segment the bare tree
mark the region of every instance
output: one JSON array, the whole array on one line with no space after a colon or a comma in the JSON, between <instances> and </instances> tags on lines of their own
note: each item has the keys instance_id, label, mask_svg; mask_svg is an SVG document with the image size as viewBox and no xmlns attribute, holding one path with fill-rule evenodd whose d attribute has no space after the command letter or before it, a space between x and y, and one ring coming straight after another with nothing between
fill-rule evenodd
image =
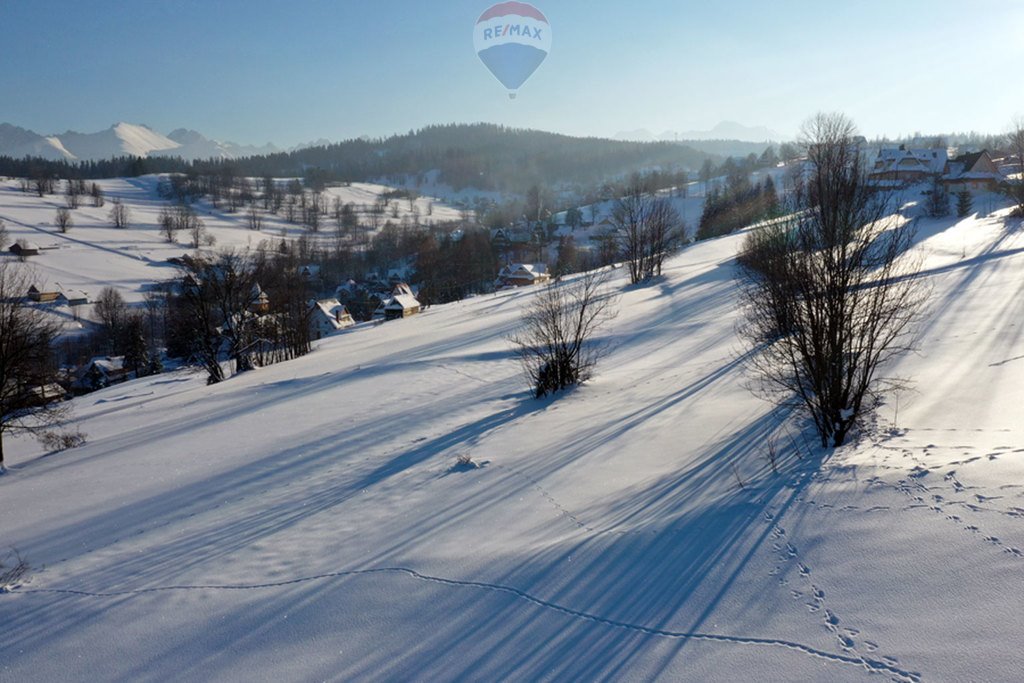
<instances>
[{"instance_id":1,"label":"bare tree","mask_svg":"<svg viewBox=\"0 0 1024 683\"><path fill-rule=\"evenodd\" d=\"M110 286L103 288L94 303L94 310L100 326L100 334L108 354L117 354L119 343L129 312L127 304L118 290Z\"/></svg>"},{"instance_id":2,"label":"bare tree","mask_svg":"<svg viewBox=\"0 0 1024 683\"><path fill-rule=\"evenodd\" d=\"M569 283L550 286L538 293L523 312L520 329L509 338L535 396L538 398L584 382L591 377L594 368L608 348L594 340L595 335L615 314L616 299L604 290L605 278L593 271Z\"/></svg>"},{"instance_id":3,"label":"bare tree","mask_svg":"<svg viewBox=\"0 0 1024 683\"><path fill-rule=\"evenodd\" d=\"M178 302L177 334L185 338L194 358L206 368L210 385L226 378L220 361L222 350L235 364L236 373L253 368L251 356L255 341L256 317L253 312L258 300L261 264L248 253L225 251L212 258L198 256L184 258Z\"/></svg>"},{"instance_id":4,"label":"bare tree","mask_svg":"<svg viewBox=\"0 0 1024 683\"><path fill-rule=\"evenodd\" d=\"M740 257L740 286L744 315L738 330L747 347L756 390L775 402L804 409L814 421L823 446L840 446L876 396L892 383L878 373L893 358L913 347L913 328L927 292L916 277L917 261L906 253L913 241L913 225L890 213L890 201L868 186L853 123L842 114L819 115L804 125L804 143L812 169L796 189L796 201L789 219L767 224L750 232Z\"/></svg>"},{"instance_id":5,"label":"bare tree","mask_svg":"<svg viewBox=\"0 0 1024 683\"><path fill-rule=\"evenodd\" d=\"M57 226L61 233L67 233L73 226L73 220L69 210L66 208L62 207L57 209L55 217L55 225Z\"/></svg>"},{"instance_id":6,"label":"bare tree","mask_svg":"<svg viewBox=\"0 0 1024 683\"><path fill-rule=\"evenodd\" d=\"M69 209L77 209L80 205L80 195L79 186L77 182L69 178L66 182L67 183L65 195L66 204Z\"/></svg>"},{"instance_id":7,"label":"bare tree","mask_svg":"<svg viewBox=\"0 0 1024 683\"><path fill-rule=\"evenodd\" d=\"M178 225L173 212L169 207L165 206L161 208L158 219L160 230L167 241L171 243L175 241L178 229Z\"/></svg>"},{"instance_id":8,"label":"bare tree","mask_svg":"<svg viewBox=\"0 0 1024 683\"><path fill-rule=\"evenodd\" d=\"M192 207L186 204L180 204L175 208L174 217L176 228L189 234L193 248L197 249L201 246L206 235L205 224L197 215Z\"/></svg>"},{"instance_id":9,"label":"bare tree","mask_svg":"<svg viewBox=\"0 0 1024 683\"><path fill-rule=\"evenodd\" d=\"M638 184L634 184L627 193L616 201L611 214L611 221L622 258L626 261L629 270L631 282L636 284L661 275L664 260L677 240L681 225L681 220L669 201L655 196L647 192Z\"/></svg>"},{"instance_id":10,"label":"bare tree","mask_svg":"<svg viewBox=\"0 0 1024 683\"><path fill-rule=\"evenodd\" d=\"M102 188L96 183L92 183L90 192L93 202L93 206L97 208L103 207L105 203L105 197Z\"/></svg>"},{"instance_id":11,"label":"bare tree","mask_svg":"<svg viewBox=\"0 0 1024 683\"><path fill-rule=\"evenodd\" d=\"M33 175L32 183L35 190L39 197L41 197L54 192L55 182L53 178L42 172L38 172Z\"/></svg>"},{"instance_id":12,"label":"bare tree","mask_svg":"<svg viewBox=\"0 0 1024 683\"><path fill-rule=\"evenodd\" d=\"M949 194L940 178L936 177L933 182L925 204L925 208L928 216L935 218L941 218L950 215L950 198Z\"/></svg>"},{"instance_id":13,"label":"bare tree","mask_svg":"<svg viewBox=\"0 0 1024 683\"><path fill-rule=\"evenodd\" d=\"M3 435L23 432L39 434L66 417L67 411L64 404L59 402L59 392L54 392L55 366L53 362L52 343L60 329L55 320L45 312L24 302L23 298L32 283L28 272L19 264L0 260L0 471L4 466Z\"/></svg>"},{"instance_id":14,"label":"bare tree","mask_svg":"<svg viewBox=\"0 0 1024 683\"><path fill-rule=\"evenodd\" d=\"M258 231L262 230L263 222L262 216L259 209L256 204L251 204L247 213L248 225L250 230Z\"/></svg>"},{"instance_id":15,"label":"bare tree","mask_svg":"<svg viewBox=\"0 0 1024 683\"><path fill-rule=\"evenodd\" d=\"M0 220L0 250L3 250L7 245L9 238L8 232L5 224L3 220Z\"/></svg>"},{"instance_id":16,"label":"bare tree","mask_svg":"<svg viewBox=\"0 0 1024 683\"><path fill-rule=\"evenodd\" d=\"M115 198L111 209L109 213L109 219L115 228L122 229L127 227L131 219L131 213L128 207L124 204L120 198Z\"/></svg>"},{"instance_id":17,"label":"bare tree","mask_svg":"<svg viewBox=\"0 0 1024 683\"><path fill-rule=\"evenodd\" d=\"M1008 193L1017 205L1017 213L1024 218L1024 117L1020 117L1015 120L1012 129L1008 136L1009 149L1017 175L1016 180L1012 180L1007 183Z\"/></svg>"}]
</instances>

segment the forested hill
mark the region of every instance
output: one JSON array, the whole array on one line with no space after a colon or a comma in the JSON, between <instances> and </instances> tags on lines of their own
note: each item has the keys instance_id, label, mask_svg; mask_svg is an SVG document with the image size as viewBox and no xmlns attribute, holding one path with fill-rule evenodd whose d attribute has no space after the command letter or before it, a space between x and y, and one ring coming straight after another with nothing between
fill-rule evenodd
<instances>
[{"instance_id":1,"label":"forested hill","mask_svg":"<svg viewBox=\"0 0 1024 683\"><path fill-rule=\"evenodd\" d=\"M0 175L23 176L42 172L61 177L117 177L157 172L190 171L206 172L229 167L234 173L255 176L303 176L331 181L360 181L440 171L440 180L458 189L471 187L524 194L533 185L551 186L561 184L593 185L640 169L656 167L697 170L705 159L714 156L672 142L631 142L594 138L582 138L531 130L519 130L491 124L453 124L433 126L383 139L359 139L275 154L234 159L187 162L179 159L123 157L106 161L77 162L0 158Z\"/></svg>"},{"instance_id":2,"label":"forested hill","mask_svg":"<svg viewBox=\"0 0 1024 683\"><path fill-rule=\"evenodd\" d=\"M268 163L267 171L300 166L314 166L352 180L391 175L420 173L425 170L439 170L443 181L458 189L468 187L524 193L533 183L551 186L560 183L592 184L642 168L655 166L698 169L708 154L672 143L638 143L596 138L582 138L531 130L520 130L489 124L429 126L408 134L377 140L355 140L247 161L251 163Z\"/></svg>"}]
</instances>

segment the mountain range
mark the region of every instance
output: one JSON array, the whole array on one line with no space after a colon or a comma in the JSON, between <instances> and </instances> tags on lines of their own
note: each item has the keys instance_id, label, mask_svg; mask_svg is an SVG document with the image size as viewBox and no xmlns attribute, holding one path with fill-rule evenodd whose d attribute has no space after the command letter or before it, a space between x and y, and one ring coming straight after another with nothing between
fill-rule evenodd
<instances>
[{"instance_id":1,"label":"mountain range","mask_svg":"<svg viewBox=\"0 0 1024 683\"><path fill-rule=\"evenodd\" d=\"M51 160L99 160L125 156L151 157L158 156L179 156L187 160L217 158L235 158L273 153L283 151L271 143L263 146L242 145L210 139L196 131L181 128L164 135L144 125L119 122L105 130L93 133L82 133L71 131L54 135L42 135L33 131L7 123L0 124L0 155L21 158L26 156L39 157Z\"/></svg>"},{"instance_id":2,"label":"mountain range","mask_svg":"<svg viewBox=\"0 0 1024 683\"><path fill-rule=\"evenodd\" d=\"M748 126L732 121L723 121L710 130L666 131L660 134L655 134L646 129L619 132L614 137L619 140L646 142L657 141L698 141L725 140L758 143L783 140L785 136L764 126Z\"/></svg>"}]
</instances>

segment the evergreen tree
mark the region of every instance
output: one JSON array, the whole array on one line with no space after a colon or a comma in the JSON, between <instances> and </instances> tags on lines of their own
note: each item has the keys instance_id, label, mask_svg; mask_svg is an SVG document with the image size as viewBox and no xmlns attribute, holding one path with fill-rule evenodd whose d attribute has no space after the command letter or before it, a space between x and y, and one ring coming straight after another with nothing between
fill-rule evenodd
<instances>
[{"instance_id":1,"label":"evergreen tree","mask_svg":"<svg viewBox=\"0 0 1024 683\"><path fill-rule=\"evenodd\" d=\"M957 213L958 217L963 218L971 214L973 207L973 198L970 192L966 189L957 193Z\"/></svg>"},{"instance_id":2,"label":"evergreen tree","mask_svg":"<svg viewBox=\"0 0 1024 683\"><path fill-rule=\"evenodd\" d=\"M558 254L555 270L557 276L569 274L577 271L578 267L578 254L574 238L570 235L561 238L559 243Z\"/></svg>"},{"instance_id":3,"label":"evergreen tree","mask_svg":"<svg viewBox=\"0 0 1024 683\"><path fill-rule=\"evenodd\" d=\"M141 315L133 315L127 320L123 332L123 338L121 342L124 358L124 367L133 372L136 378L143 376L149 365L148 351L145 336L145 324Z\"/></svg>"}]
</instances>

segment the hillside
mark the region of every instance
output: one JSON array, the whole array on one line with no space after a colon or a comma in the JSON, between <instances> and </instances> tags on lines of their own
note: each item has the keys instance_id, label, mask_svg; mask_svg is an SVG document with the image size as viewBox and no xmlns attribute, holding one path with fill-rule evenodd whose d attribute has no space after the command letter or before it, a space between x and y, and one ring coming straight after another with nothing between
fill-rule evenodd
<instances>
[{"instance_id":1,"label":"hillside","mask_svg":"<svg viewBox=\"0 0 1024 683\"><path fill-rule=\"evenodd\" d=\"M175 277L177 271L167 260L191 252L188 235L179 232L176 243L168 243L160 231L158 223L160 210L168 204L158 193L159 175L96 181L106 196L106 206L96 208L87 199L72 214L74 225L67 234L61 234L53 224L57 208L65 205L63 193L42 197L21 191L17 181L0 179L0 218L6 225L10 243L23 239L41 246L42 253L28 262L40 286L71 290L83 290L94 299L103 287L110 285L119 290L127 301L139 303L152 284ZM229 214L223 205L218 210L207 201L199 201L195 207L208 232L216 241L216 248L253 248L263 241L293 240L307 232L301 225L287 222L283 217L264 212L262 230L250 230L244 210ZM414 207L421 225L458 221L463 212L429 196L420 196L410 205L408 200L391 200L385 219L400 223L411 219ZM325 189L326 200L332 203L335 197L358 208L371 206L393 188L369 182ZM120 199L130 212L129 228L119 230L110 223L109 214L114 199ZM329 244L334 232L333 221L324 218L325 226L318 238ZM71 332L72 310L54 305L53 310L67 321ZM91 314L87 307L79 313L88 318ZM12 258L5 250L0 258Z\"/></svg>"},{"instance_id":2,"label":"hillside","mask_svg":"<svg viewBox=\"0 0 1024 683\"><path fill-rule=\"evenodd\" d=\"M148 378L75 399L75 413L90 442L80 449L46 457L32 441L12 441L9 474L0 479L0 545L18 547L35 568L27 584L0 598L0 677L12 680L99 679L377 679L876 680L1014 680L1024 665L1016 635L1024 624L1024 598L1018 589L1024 554L1024 435L1019 411L1024 402L1024 231L1003 212L964 220L923 221L920 244L933 293L919 352L893 370L916 379L916 390L883 409L878 430L828 456L805 444L794 426L746 392L734 341L733 257L740 235L698 243L670 261L662 282L631 289L618 273L619 315L604 334L612 349L593 382L556 400L530 401L505 339L532 292L504 292L432 309L413 319L356 329L321 343L310 356L206 387L200 375L181 372ZM778 433L785 457L778 476L765 460L765 440ZM479 468L452 469L460 455L470 455Z\"/></svg>"},{"instance_id":3,"label":"hillside","mask_svg":"<svg viewBox=\"0 0 1024 683\"><path fill-rule=\"evenodd\" d=\"M718 157L669 142L627 142L595 138L585 138L486 124L455 124L429 127L380 139L356 139L283 152L271 152L272 147L241 147L209 140L194 131L176 130L167 138L143 126L119 124L106 131L90 135L68 134L53 139L64 143L71 156L46 156L52 161L27 163L22 141L14 152L5 148L0 128L0 174L29 177L41 172L60 177L109 177L157 172L215 172L227 166L235 175L292 177L303 176L332 181L406 183L412 178L417 185L430 179L441 181L451 193L471 188L480 191L524 195L536 184L551 189L579 186L590 189L637 171L656 168L697 170L705 159ZM141 161L123 157L148 157Z\"/></svg>"}]
</instances>

